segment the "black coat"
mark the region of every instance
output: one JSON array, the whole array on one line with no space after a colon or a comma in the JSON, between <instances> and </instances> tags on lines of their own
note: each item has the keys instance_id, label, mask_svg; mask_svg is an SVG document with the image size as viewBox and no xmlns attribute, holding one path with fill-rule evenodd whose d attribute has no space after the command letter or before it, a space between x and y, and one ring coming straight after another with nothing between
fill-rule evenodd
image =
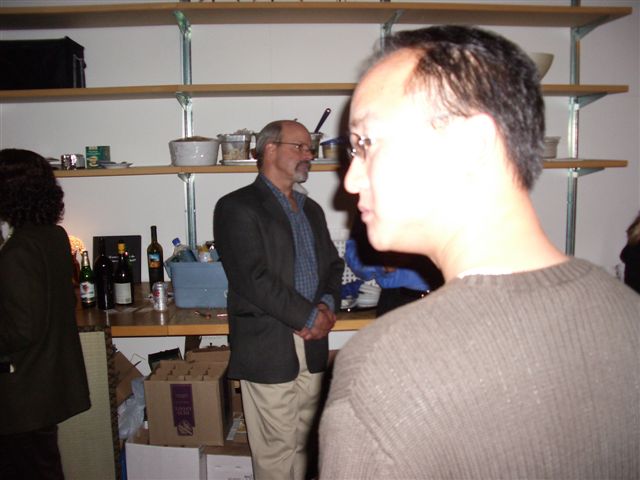
<instances>
[{"instance_id":1,"label":"black coat","mask_svg":"<svg viewBox=\"0 0 640 480\"><path fill-rule=\"evenodd\" d=\"M59 423L89 408L90 404L88 385L80 341L75 319L76 297L72 283L72 262L68 237L63 228L58 226L27 226L16 229L0 251L0 357L7 357L15 367L15 373L0 373L0 434L10 434L30 431Z\"/></svg>"},{"instance_id":2,"label":"black coat","mask_svg":"<svg viewBox=\"0 0 640 480\"><path fill-rule=\"evenodd\" d=\"M624 274L624 282L640 294L640 242L639 244L631 245L627 244L623 249L620 256L625 265Z\"/></svg>"},{"instance_id":3,"label":"black coat","mask_svg":"<svg viewBox=\"0 0 640 480\"><path fill-rule=\"evenodd\" d=\"M308 197L305 201L304 210L314 234L319 284L314 300L309 301L296 291L294 283L294 243L292 229L283 208L265 183L258 177L254 183L224 196L218 201L214 213L214 240L229 282L227 305L229 318L231 355L229 369L229 377L261 383L283 383L296 379L299 369L292 332L303 329L313 308L325 293L333 296L336 309L340 304L340 289L344 265L329 235L324 214L320 206ZM314 373L326 370L328 351L328 338L305 342L305 351L309 370Z\"/></svg>"}]
</instances>

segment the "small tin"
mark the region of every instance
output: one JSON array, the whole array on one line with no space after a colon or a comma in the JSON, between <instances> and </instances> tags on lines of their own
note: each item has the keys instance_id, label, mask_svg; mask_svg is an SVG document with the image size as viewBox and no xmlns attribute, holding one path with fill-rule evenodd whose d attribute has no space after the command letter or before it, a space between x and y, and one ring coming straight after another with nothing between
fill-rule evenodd
<instances>
[{"instance_id":1,"label":"small tin","mask_svg":"<svg viewBox=\"0 0 640 480\"><path fill-rule=\"evenodd\" d=\"M85 168L85 159L84 155L80 154L62 154L61 157L61 161L60 163L61 169L70 170L80 168Z\"/></svg>"},{"instance_id":2,"label":"small tin","mask_svg":"<svg viewBox=\"0 0 640 480\"><path fill-rule=\"evenodd\" d=\"M102 163L107 163L111 161L110 152L110 146L85 146L86 168L100 168Z\"/></svg>"},{"instance_id":3,"label":"small tin","mask_svg":"<svg viewBox=\"0 0 640 480\"><path fill-rule=\"evenodd\" d=\"M157 311L166 311L168 308L168 297L167 286L165 282L155 282L152 287L153 309Z\"/></svg>"}]
</instances>

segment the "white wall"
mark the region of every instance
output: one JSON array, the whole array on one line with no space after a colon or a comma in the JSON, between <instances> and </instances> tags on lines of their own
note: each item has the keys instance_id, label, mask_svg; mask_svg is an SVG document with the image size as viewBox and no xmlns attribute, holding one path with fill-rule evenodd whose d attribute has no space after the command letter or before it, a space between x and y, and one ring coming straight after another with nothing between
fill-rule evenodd
<instances>
[{"instance_id":1,"label":"white wall","mask_svg":"<svg viewBox=\"0 0 640 480\"><path fill-rule=\"evenodd\" d=\"M586 258L612 271L625 241L625 230L640 206L639 136L640 128L639 0L583 0L582 6L633 6L634 14L595 29L582 41L582 84L629 84L629 93L608 96L583 108L580 117L580 155L585 158L624 159L630 162L626 169L611 169L579 179L576 256ZM229 26L194 26L192 35L193 83L308 82L356 82L361 62L380 38L377 25L233 25ZM182 111L174 99L160 100L119 100L82 102L12 103L0 105L0 147L28 148L50 157L72 152L83 153L85 145L110 145L113 161L128 161L137 166L169 164L168 141L182 136ZM63 224L68 232L83 239L89 248L94 235L141 234L143 247L150 241L149 225L157 225L160 242L168 253L173 236L186 237L183 184L177 177L166 176L60 179L65 192L66 212ZM181 84L180 39L176 26L92 29L15 31L0 31L0 39L58 38L67 35L85 47L87 86ZM334 109L323 129L328 138L335 135L348 98L337 96L282 97L194 98L194 128L197 135L212 136L242 128L258 130L269 121L279 118L297 118L312 130L326 106ZM569 83L569 28L494 28L531 51L551 51L556 57L544 83ZM546 231L558 247L564 250L566 186L566 172L546 169L532 196ZM252 174L197 175L197 240L212 239L212 210L219 196L254 180ZM313 172L306 187L325 209L331 230L347 228L347 213L334 205L341 186L336 172ZM566 155L568 98L546 97L548 134L562 137L558 156ZM123 1L88 1L0 0L1 6L95 3L134 3ZM470 0L466 3L500 3L570 5L570 1L542 1L480 2Z\"/></svg>"}]
</instances>

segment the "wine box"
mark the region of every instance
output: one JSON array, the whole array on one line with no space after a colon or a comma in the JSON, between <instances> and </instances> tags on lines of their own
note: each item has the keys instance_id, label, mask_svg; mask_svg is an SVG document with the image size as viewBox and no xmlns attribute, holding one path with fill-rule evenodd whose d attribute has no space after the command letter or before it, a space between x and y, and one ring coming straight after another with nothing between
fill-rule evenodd
<instances>
[{"instance_id":1,"label":"wine box","mask_svg":"<svg viewBox=\"0 0 640 480\"><path fill-rule=\"evenodd\" d=\"M169 259L165 262L166 269L170 276L174 294L175 305L180 308L225 308L228 288L227 278L221 262L174 262Z\"/></svg>"},{"instance_id":2,"label":"wine box","mask_svg":"<svg viewBox=\"0 0 640 480\"><path fill-rule=\"evenodd\" d=\"M149 428L149 442L153 445L188 446L213 445L224 445L224 441L232 421L232 413L229 400L229 385L226 375L228 361L199 361L189 362L182 360L167 360L160 363L144 383L146 408Z\"/></svg>"}]
</instances>

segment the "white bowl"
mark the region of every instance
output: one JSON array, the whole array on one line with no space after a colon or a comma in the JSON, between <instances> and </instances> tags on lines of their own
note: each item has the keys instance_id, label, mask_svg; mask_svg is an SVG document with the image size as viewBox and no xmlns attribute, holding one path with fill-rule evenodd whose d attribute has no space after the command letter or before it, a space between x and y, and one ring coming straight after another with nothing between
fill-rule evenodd
<instances>
[{"instance_id":1,"label":"white bowl","mask_svg":"<svg viewBox=\"0 0 640 480\"><path fill-rule=\"evenodd\" d=\"M202 166L215 165L217 161L219 145L219 140L203 137L188 137L171 141L169 143L172 165L179 166Z\"/></svg>"},{"instance_id":2,"label":"white bowl","mask_svg":"<svg viewBox=\"0 0 640 480\"><path fill-rule=\"evenodd\" d=\"M535 63L541 80L544 77L550 68L551 65L554 58L553 54L541 52L529 52L528 55Z\"/></svg>"}]
</instances>

